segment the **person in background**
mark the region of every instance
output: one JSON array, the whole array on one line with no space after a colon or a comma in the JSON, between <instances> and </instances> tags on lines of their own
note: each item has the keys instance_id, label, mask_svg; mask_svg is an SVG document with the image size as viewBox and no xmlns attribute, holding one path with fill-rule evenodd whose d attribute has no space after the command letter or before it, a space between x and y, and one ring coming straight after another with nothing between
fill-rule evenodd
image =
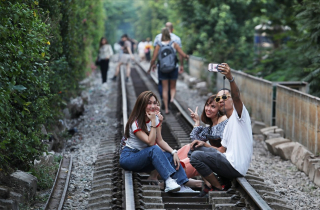
<instances>
[{"instance_id":1,"label":"person in background","mask_svg":"<svg viewBox=\"0 0 320 210\"><path fill-rule=\"evenodd\" d=\"M229 179L245 176L250 165L253 148L253 141L251 124L251 120L249 114L240 97L240 91L236 84L235 79L232 75L230 67L227 63L222 63L218 68L221 72L228 80L230 83L231 90L225 89L219 91L215 100L219 104L220 110L228 117L228 122L224 129L223 136L221 143L222 147L212 147L207 149L211 151L193 151L190 158L191 165L211 184L211 190L221 191L226 190L225 186L220 183L214 173L216 173L219 177L223 177ZM194 141L191 147L191 149L205 146L205 142L199 141Z\"/></svg>"},{"instance_id":2,"label":"person in background","mask_svg":"<svg viewBox=\"0 0 320 210\"><path fill-rule=\"evenodd\" d=\"M151 42L149 36L146 40L145 45L145 55L147 62L150 62L151 58L152 43L152 40Z\"/></svg>"},{"instance_id":3,"label":"person in background","mask_svg":"<svg viewBox=\"0 0 320 210\"><path fill-rule=\"evenodd\" d=\"M138 53L140 58L140 62L144 61L145 59L145 48L146 44L145 40L141 40L143 41L139 42L138 47Z\"/></svg>"},{"instance_id":4,"label":"person in background","mask_svg":"<svg viewBox=\"0 0 320 210\"><path fill-rule=\"evenodd\" d=\"M116 69L116 71L114 77L111 79L114 81L116 81L117 75L119 74L120 68L122 64L126 64L126 77L125 81L128 82L130 75L130 63L131 59L134 60L134 57L131 50L132 46L126 33L121 37L121 41L123 41L123 48L122 46L123 53L120 57L120 61L117 66Z\"/></svg>"},{"instance_id":5,"label":"person in background","mask_svg":"<svg viewBox=\"0 0 320 210\"><path fill-rule=\"evenodd\" d=\"M158 72L158 77L162 82L162 92L163 100L165 108L165 114L169 114L169 103L173 103L176 91L176 82L178 78L178 70L179 69L175 68L175 63L173 63L173 69L171 72L165 73L161 71L161 67L159 65ZM152 71L151 70L155 68L155 62L158 56L159 51L161 46L165 45L169 46L170 44L173 49L175 54L178 52L180 56L188 60L189 56L184 53L180 47L179 44L175 43L171 38L170 32L168 28L164 28L163 27L162 32L161 40L157 42L150 65L148 72L148 73ZM168 92L170 88L170 101L168 104L168 97L169 99Z\"/></svg>"},{"instance_id":6,"label":"person in background","mask_svg":"<svg viewBox=\"0 0 320 210\"><path fill-rule=\"evenodd\" d=\"M170 32L170 36L172 41L179 45L179 46L182 50L182 46L180 37L173 33L174 27L173 29L173 25L171 22L167 22L165 25L169 30ZM179 56L180 68L179 70L179 66L178 62L176 67L178 72L181 73L184 71L183 63L184 61L182 56L180 54ZM158 79L158 89L161 99L162 101L163 99L162 90L162 81L159 77ZM162 34L160 33L155 37L153 45L154 45L154 48L157 44L157 42L161 41ZM170 91L168 90L168 99L170 99ZM162 102L162 109L165 109L163 100ZM158 70L158 76L159 74L159 68ZM170 89L170 85L169 83L169 87L168 89ZM168 101L168 104L170 104L170 101ZM170 109L170 106L169 107Z\"/></svg>"},{"instance_id":7,"label":"person in background","mask_svg":"<svg viewBox=\"0 0 320 210\"><path fill-rule=\"evenodd\" d=\"M110 45L105 37L102 37L100 41L99 52L98 58L100 61L100 66L102 78L102 83L108 82L107 81L107 74L109 67L109 61L112 55L114 54L112 49L111 45Z\"/></svg>"}]
</instances>

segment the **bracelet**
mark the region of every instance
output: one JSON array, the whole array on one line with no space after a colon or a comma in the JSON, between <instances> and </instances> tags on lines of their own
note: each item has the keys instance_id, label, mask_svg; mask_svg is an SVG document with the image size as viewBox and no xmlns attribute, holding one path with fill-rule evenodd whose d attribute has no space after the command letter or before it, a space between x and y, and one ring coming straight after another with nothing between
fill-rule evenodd
<instances>
[{"instance_id":1,"label":"bracelet","mask_svg":"<svg viewBox=\"0 0 320 210\"><path fill-rule=\"evenodd\" d=\"M227 79L230 81L228 82L233 82L234 81L234 77L233 76L231 80Z\"/></svg>"},{"instance_id":2,"label":"bracelet","mask_svg":"<svg viewBox=\"0 0 320 210\"><path fill-rule=\"evenodd\" d=\"M151 125L150 127L152 128L156 128L156 127Z\"/></svg>"},{"instance_id":3,"label":"bracelet","mask_svg":"<svg viewBox=\"0 0 320 210\"><path fill-rule=\"evenodd\" d=\"M174 149L171 153L173 156L175 152L176 154L177 152L177 150Z\"/></svg>"}]
</instances>

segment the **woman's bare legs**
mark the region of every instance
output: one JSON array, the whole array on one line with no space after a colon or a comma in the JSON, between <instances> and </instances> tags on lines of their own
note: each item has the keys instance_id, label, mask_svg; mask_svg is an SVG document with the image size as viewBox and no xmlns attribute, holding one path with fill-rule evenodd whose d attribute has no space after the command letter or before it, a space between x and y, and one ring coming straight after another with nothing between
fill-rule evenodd
<instances>
[{"instance_id":1,"label":"woman's bare legs","mask_svg":"<svg viewBox=\"0 0 320 210\"><path fill-rule=\"evenodd\" d=\"M165 108L165 112L166 114L169 113L168 106L168 92L169 80L162 80L162 92L163 100Z\"/></svg>"},{"instance_id":2,"label":"woman's bare legs","mask_svg":"<svg viewBox=\"0 0 320 210\"><path fill-rule=\"evenodd\" d=\"M122 62L119 62L116 68L116 72L115 72L114 76L117 76L118 75L120 70L120 66L122 65Z\"/></svg>"},{"instance_id":3,"label":"woman's bare legs","mask_svg":"<svg viewBox=\"0 0 320 210\"><path fill-rule=\"evenodd\" d=\"M131 68L130 63L129 61L126 66L127 70L126 75L127 78L130 77Z\"/></svg>"},{"instance_id":4,"label":"woman's bare legs","mask_svg":"<svg viewBox=\"0 0 320 210\"><path fill-rule=\"evenodd\" d=\"M176 80L170 80L170 96L171 94L170 102L173 102L176 92Z\"/></svg>"}]
</instances>

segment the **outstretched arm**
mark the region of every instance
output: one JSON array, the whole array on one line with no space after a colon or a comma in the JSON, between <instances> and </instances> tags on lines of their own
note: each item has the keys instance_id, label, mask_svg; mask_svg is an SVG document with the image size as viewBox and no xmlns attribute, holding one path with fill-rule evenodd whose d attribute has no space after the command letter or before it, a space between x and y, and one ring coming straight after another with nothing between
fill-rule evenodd
<instances>
[{"instance_id":1,"label":"outstretched arm","mask_svg":"<svg viewBox=\"0 0 320 210\"><path fill-rule=\"evenodd\" d=\"M160 46L158 45L156 45L155 50L154 50L152 59L150 63L150 66L148 70L148 74L151 70L151 67L152 69L154 65L158 55L158 50L159 52Z\"/></svg>"},{"instance_id":2,"label":"outstretched arm","mask_svg":"<svg viewBox=\"0 0 320 210\"><path fill-rule=\"evenodd\" d=\"M230 82L231 95L234 105L235 108L237 112L239 117L241 117L243 106L243 104L240 97L240 91L234 79L234 78L231 73L231 70L227 63L221 63L224 65L219 65L218 69L222 71L220 73L226 76L226 77Z\"/></svg>"}]
</instances>

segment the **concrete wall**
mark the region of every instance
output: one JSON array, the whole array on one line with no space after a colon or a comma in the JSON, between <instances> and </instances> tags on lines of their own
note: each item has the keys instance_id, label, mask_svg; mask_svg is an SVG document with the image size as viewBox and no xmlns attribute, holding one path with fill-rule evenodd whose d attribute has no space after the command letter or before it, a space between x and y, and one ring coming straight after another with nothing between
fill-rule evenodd
<instances>
[{"instance_id":1,"label":"concrete wall","mask_svg":"<svg viewBox=\"0 0 320 210\"><path fill-rule=\"evenodd\" d=\"M203 59L199 57L194 56L190 56L189 59L188 63L189 67L189 71L190 75L197 78L201 78L204 71L205 72L206 70L205 63L204 59Z\"/></svg>"},{"instance_id":2,"label":"concrete wall","mask_svg":"<svg viewBox=\"0 0 320 210\"><path fill-rule=\"evenodd\" d=\"M320 98L315 97L311 95L295 90L289 88L281 85L277 85L276 108L276 125L284 130L286 137L287 138L300 143L308 148L312 153L317 154L320 150L320 142L318 145L318 140L320 137Z\"/></svg>"}]
</instances>

